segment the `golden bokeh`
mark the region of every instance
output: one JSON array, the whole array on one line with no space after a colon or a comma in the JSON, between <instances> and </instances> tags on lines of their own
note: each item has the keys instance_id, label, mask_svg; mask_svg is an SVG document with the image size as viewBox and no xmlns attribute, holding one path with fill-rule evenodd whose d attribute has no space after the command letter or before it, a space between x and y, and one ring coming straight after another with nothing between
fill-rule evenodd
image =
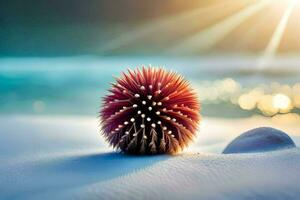
<instances>
[{"instance_id":1,"label":"golden bokeh","mask_svg":"<svg viewBox=\"0 0 300 200\"><path fill-rule=\"evenodd\" d=\"M272 103L273 107L278 109L281 111L279 112L285 113L289 112L292 107L291 100L287 95L283 94L277 94L273 96Z\"/></svg>"},{"instance_id":2,"label":"golden bokeh","mask_svg":"<svg viewBox=\"0 0 300 200\"><path fill-rule=\"evenodd\" d=\"M259 86L252 88L246 87L242 87L242 84L235 80L231 78L226 78L220 80L209 82L211 81L205 81L199 88L199 93L202 101L209 104L211 103L216 104L214 103L226 102L238 106L240 109L251 112L257 112L257 111L266 116L271 116L290 113L294 111L300 112L296 110L300 108L300 82L293 85L281 84L277 82L273 82L269 84L260 84ZM295 115L299 115L296 112Z\"/></svg>"}]
</instances>

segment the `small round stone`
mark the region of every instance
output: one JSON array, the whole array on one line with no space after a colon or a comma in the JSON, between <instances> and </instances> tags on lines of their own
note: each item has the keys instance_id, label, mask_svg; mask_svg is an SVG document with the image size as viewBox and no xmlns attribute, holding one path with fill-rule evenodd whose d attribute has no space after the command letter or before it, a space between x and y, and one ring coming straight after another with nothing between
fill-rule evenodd
<instances>
[{"instance_id":1,"label":"small round stone","mask_svg":"<svg viewBox=\"0 0 300 200\"><path fill-rule=\"evenodd\" d=\"M292 140L287 134L280 130L268 127L259 127L261 128L256 128L248 131L242 134L235 139L230 143L229 143L225 149L224 148L223 154L242 153L261 152L277 150L288 148L292 148L295 147L295 143Z\"/></svg>"}]
</instances>

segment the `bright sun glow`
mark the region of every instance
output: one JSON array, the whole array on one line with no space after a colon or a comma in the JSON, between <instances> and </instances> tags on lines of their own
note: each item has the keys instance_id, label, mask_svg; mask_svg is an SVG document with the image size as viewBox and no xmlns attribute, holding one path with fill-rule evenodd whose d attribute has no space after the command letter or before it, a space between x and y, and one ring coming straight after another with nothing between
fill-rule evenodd
<instances>
[{"instance_id":1,"label":"bright sun glow","mask_svg":"<svg viewBox=\"0 0 300 200\"><path fill-rule=\"evenodd\" d=\"M284 13L279 22L275 31L270 39L269 43L266 48L262 57L259 61L259 65L258 63L259 68L264 68L268 66L269 62L271 62L273 58L277 52L285 31L290 17L296 5L299 0L291 0L287 1L283 0L286 5L287 6Z\"/></svg>"},{"instance_id":2,"label":"bright sun glow","mask_svg":"<svg viewBox=\"0 0 300 200\"><path fill-rule=\"evenodd\" d=\"M286 109L290 107L291 103L291 101L289 97L283 94L276 94L273 98L272 103L274 108L281 109Z\"/></svg>"}]
</instances>

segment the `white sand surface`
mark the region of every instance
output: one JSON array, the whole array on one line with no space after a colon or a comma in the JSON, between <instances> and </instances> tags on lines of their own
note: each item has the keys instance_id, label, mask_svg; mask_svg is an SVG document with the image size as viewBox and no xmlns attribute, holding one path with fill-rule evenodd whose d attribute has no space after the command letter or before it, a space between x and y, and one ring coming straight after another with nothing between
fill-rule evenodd
<instances>
[{"instance_id":1,"label":"white sand surface","mask_svg":"<svg viewBox=\"0 0 300 200\"><path fill-rule=\"evenodd\" d=\"M260 126L271 126L287 132L299 147L300 123L296 120L281 120L258 117L243 119L224 119L206 118L202 123L198 136L193 144L184 152L175 156L146 156L140 157L128 156L114 152L105 142L98 131L98 123L96 118L92 117L60 116L36 116L2 115L0 121L0 199L296 199L300 199L300 152L299 148L264 153L224 155L220 154L227 143L244 131Z\"/></svg>"}]
</instances>

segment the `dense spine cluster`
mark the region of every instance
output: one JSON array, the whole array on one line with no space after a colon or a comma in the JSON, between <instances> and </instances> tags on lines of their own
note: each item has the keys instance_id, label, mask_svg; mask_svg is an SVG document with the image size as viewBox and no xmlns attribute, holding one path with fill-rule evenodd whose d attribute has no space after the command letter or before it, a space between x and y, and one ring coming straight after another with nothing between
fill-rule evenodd
<instances>
[{"instance_id":1,"label":"dense spine cluster","mask_svg":"<svg viewBox=\"0 0 300 200\"><path fill-rule=\"evenodd\" d=\"M107 140L113 147L130 154L146 154L175 153L183 149L193 138L196 132L200 117L199 111L200 106L195 94L190 87L188 82L183 79L183 77L174 72L167 71L161 68L147 67L143 67L142 69L130 70L126 73L123 73L121 77L116 79L116 83L113 83L108 95L104 97L103 108L100 113L103 133Z\"/></svg>"}]
</instances>

